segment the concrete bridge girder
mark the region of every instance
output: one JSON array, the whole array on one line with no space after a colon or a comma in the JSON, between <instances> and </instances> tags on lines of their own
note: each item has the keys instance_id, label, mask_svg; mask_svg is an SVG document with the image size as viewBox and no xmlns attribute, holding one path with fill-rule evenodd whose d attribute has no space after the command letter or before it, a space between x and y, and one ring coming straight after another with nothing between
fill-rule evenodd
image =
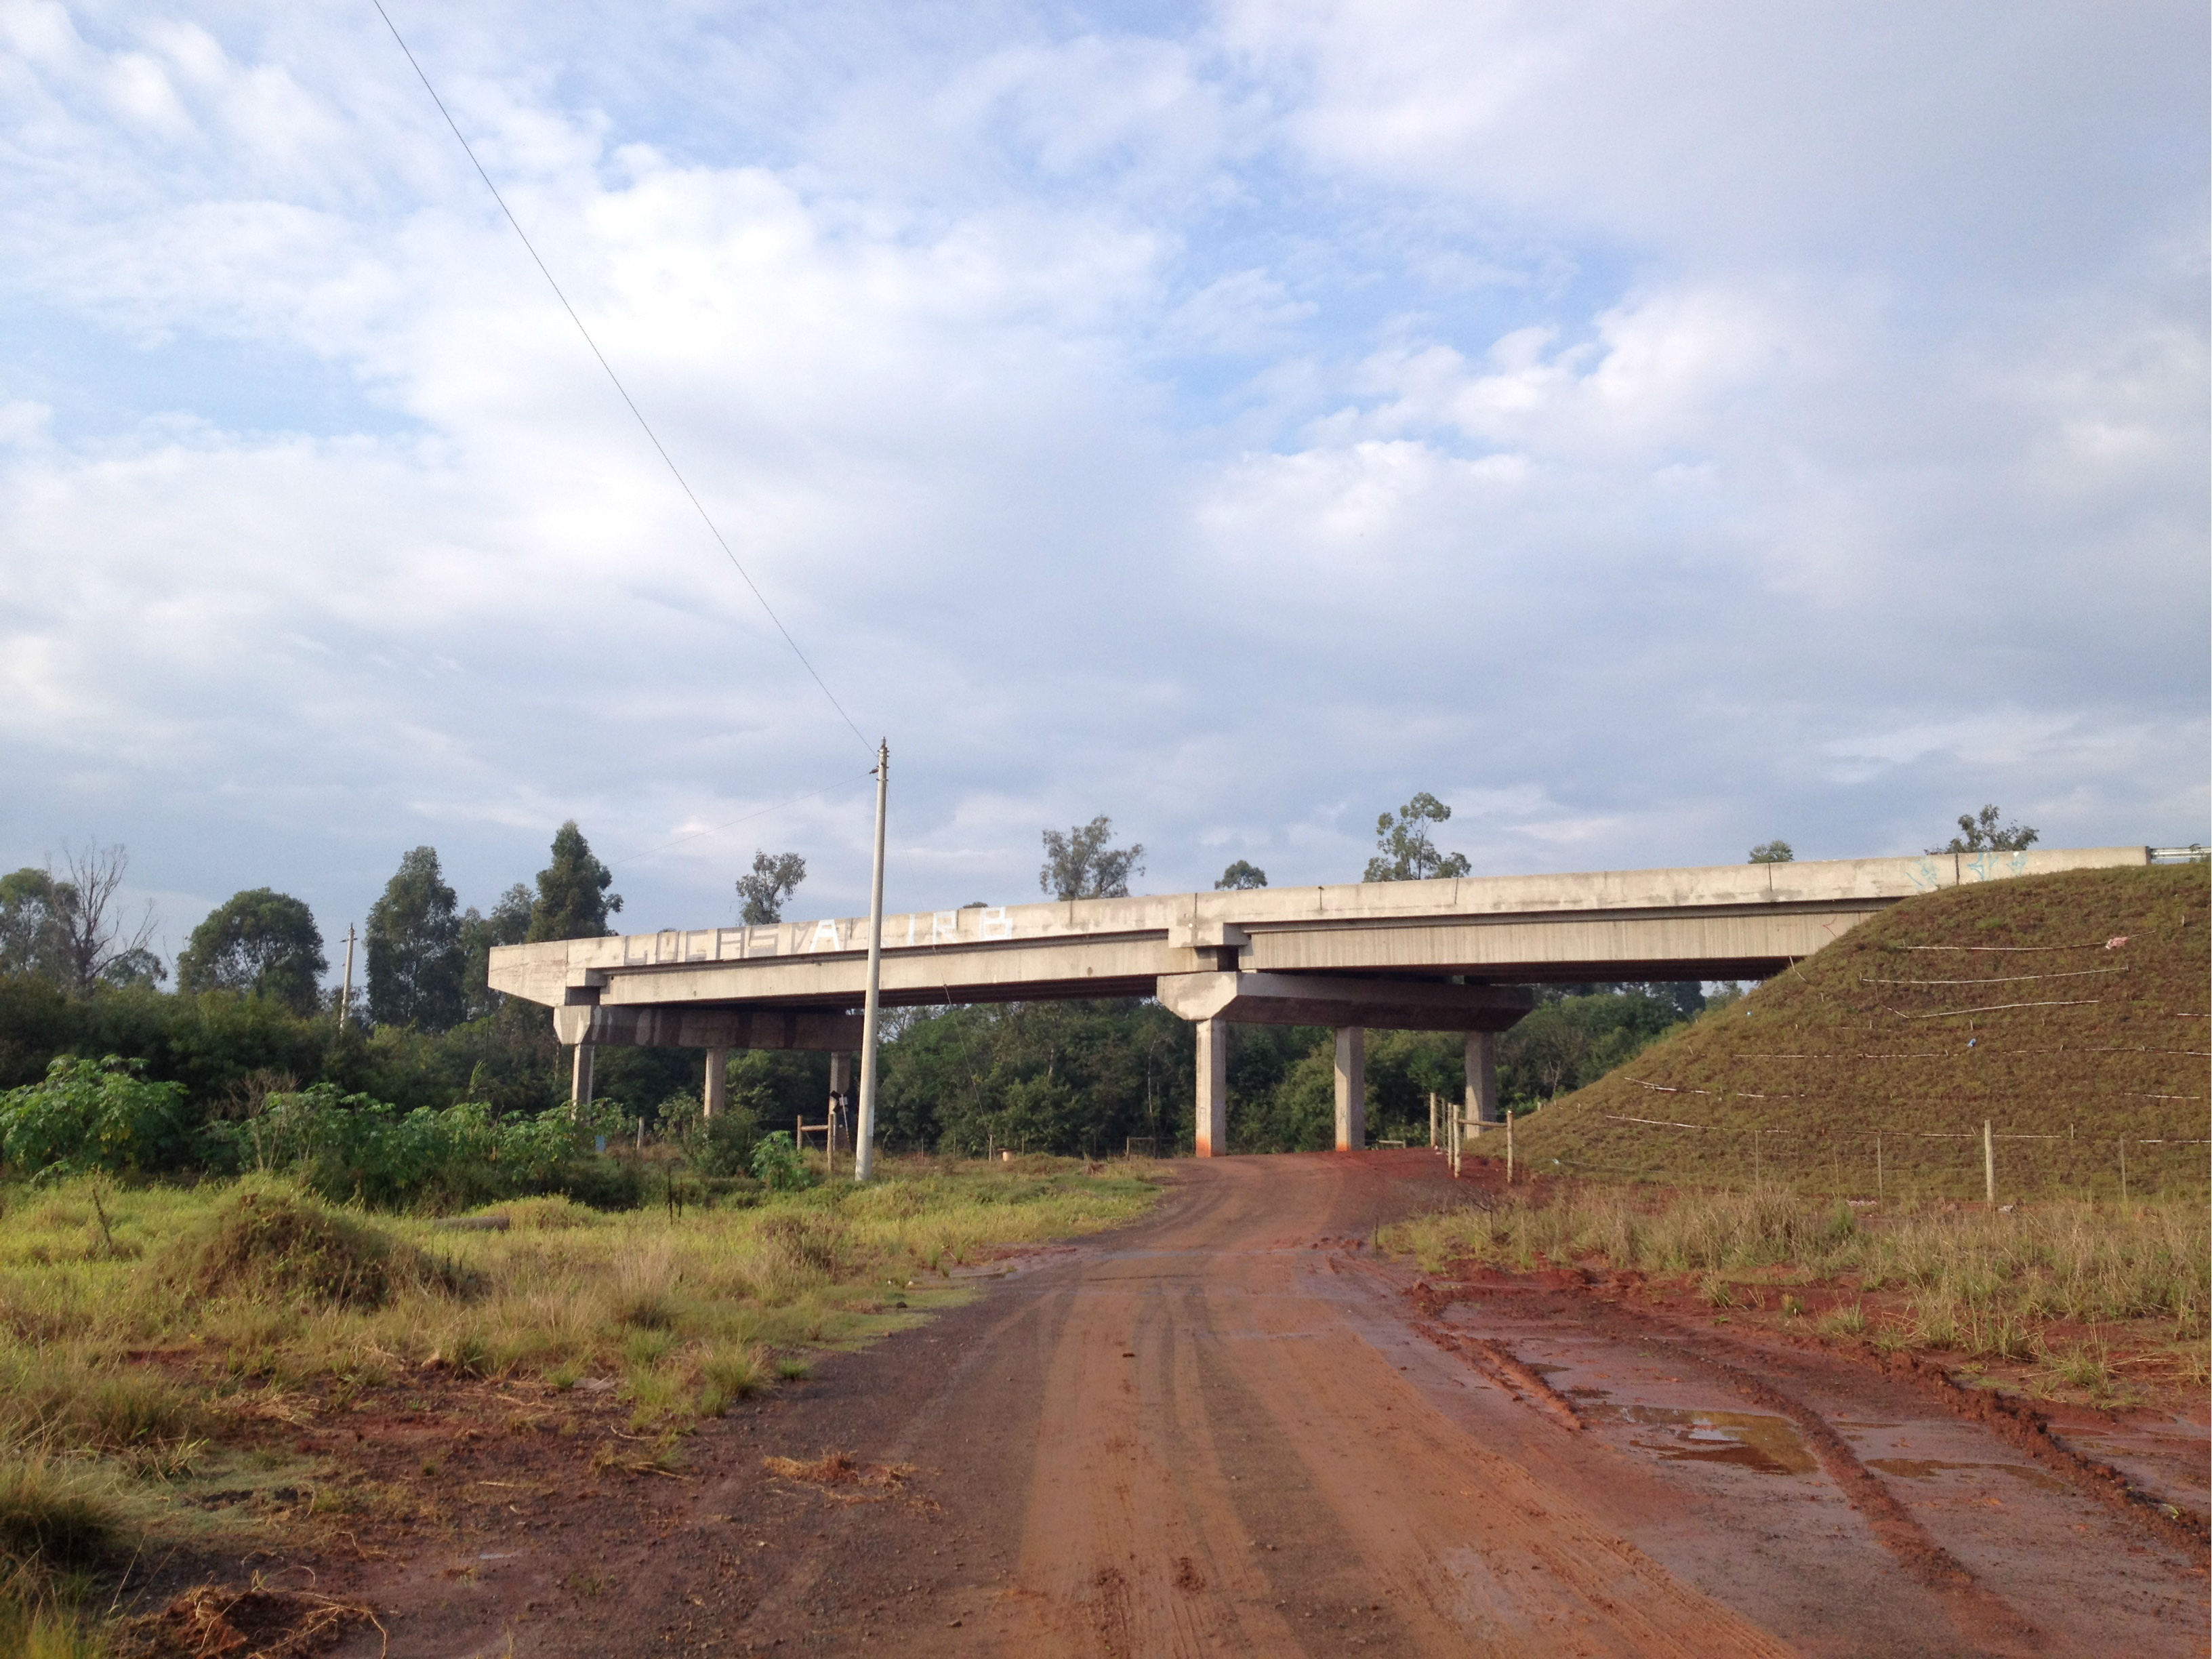
<instances>
[{"instance_id":1,"label":"concrete bridge girder","mask_svg":"<svg viewBox=\"0 0 2212 1659\"><path fill-rule=\"evenodd\" d=\"M1879 910L1912 895L1984 880L2149 863L2149 848L2124 847L1241 890L918 913L886 918L881 999L890 1006L1000 1000L1153 996L1199 1027L1200 1150L1224 1148L1226 1030L1231 1023L1318 1024L1338 1030L1339 1144L1361 1144L1365 1027L1468 1032L1468 1115L1496 1121L1494 1039L1532 1006L1528 982L1765 977L1816 951ZM710 1056L706 1101L720 1105L716 1058L745 1047L848 1051L858 1045L867 926L849 918L546 942L492 950L489 987L552 1006L562 1042L574 1044L576 1097L590 1097L592 1049L602 1042L704 1048Z\"/></svg>"},{"instance_id":2,"label":"concrete bridge girder","mask_svg":"<svg viewBox=\"0 0 2212 1659\"><path fill-rule=\"evenodd\" d=\"M861 1041L861 1019L857 1014L816 1008L623 1006L601 1005L562 1006L552 1011L556 1036L564 1044L780 1050L847 1053L858 1049Z\"/></svg>"},{"instance_id":3,"label":"concrete bridge girder","mask_svg":"<svg viewBox=\"0 0 2212 1659\"><path fill-rule=\"evenodd\" d=\"M1223 1019L1236 1024L1371 1027L1423 1030L1500 1030L1509 1028L1534 1007L1534 992L1527 987L1463 984L1357 976L1250 972L1216 972L1161 975L1155 994L1164 1007L1188 1020Z\"/></svg>"}]
</instances>

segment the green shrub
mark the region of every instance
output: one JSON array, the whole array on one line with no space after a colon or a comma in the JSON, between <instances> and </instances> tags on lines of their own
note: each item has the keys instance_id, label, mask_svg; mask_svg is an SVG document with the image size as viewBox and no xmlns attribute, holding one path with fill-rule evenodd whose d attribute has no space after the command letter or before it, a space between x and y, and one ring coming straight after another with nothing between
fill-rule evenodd
<instances>
[{"instance_id":1,"label":"green shrub","mask_svg":"<svg viewBox=\"0 0 2212 1659\"><path fill-rule=\"evenodd\" d=\"M240 1168L292 1175L331 1201L356 1200L384 1208L464 1209L518 1194L566 1193L597 1208L634 1206L641 1195L635 1175L611 1175L585 1149L593 1136L608 1131L619 1110L610 1103L596 1102L580 1112L566 1105L539 1114L498 1116L483 1102L463 1102L442 1109L422 1106L406 1113L386 1103L321 1083L300 1092L271 1095L254 1117L211 1130Z\"/></svg>"},{"instance_id":2,"label":"green shrub","mask_svg":"<svg viewBox=\"0 0 2212 1659\"><path fill-rule=\"evenodd\" d=\"M0 1094L0 1155L13 1170L29 1176L76 1173L98 1169L118 1174L142 1175L179 1168L193 1160L195 1139L181 1084L149 1082L138 1075L142 1063L112 1055L97 1061L64 1054L52 1061L43 1081Z\"/></svg>"},{"instance_id":3,"label":"green shrub","mask_svg":"<svg viewBox=\"0 0 2212 1659\"><path fill-rule=\"evenodd\" d=\"M748 1172L760 1138L757 1123L750 1113L733 1110L713 1118L701 1118L686 1130L680 1142L688 1164L702 1176L722 1179Z\"/></svg>"},{"instance_id":4,"label":"green shrub","mask_svg":"<svg viewBox=\"0 0 2212 1659\"><path fill-rule=\"evenodd\" d=\"M752 1174L771 1191L799 1191L811 1184L812 1176L800 1158L790 1133L779 1130L763 1139L754 1148L751 1159Z\"/></svg>"}]
</instances>

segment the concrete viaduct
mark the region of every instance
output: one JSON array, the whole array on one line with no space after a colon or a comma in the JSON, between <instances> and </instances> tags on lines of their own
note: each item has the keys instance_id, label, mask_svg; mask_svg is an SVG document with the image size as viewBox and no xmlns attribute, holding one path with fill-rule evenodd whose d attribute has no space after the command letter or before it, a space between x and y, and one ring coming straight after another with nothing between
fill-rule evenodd
<instances>
[{"instance_id":1,"label":"concrete viaduct","mask_svg":"<svg viewBox=\"0 0 2212 1659\"><path fill-rule=\"evenodd\" d=\"M1469 1117L1497 1121L1495 1038L1533 1007L1534 983L1765 978L1817 951L1879 910L1910 896L1976 881L2149 862L2148 848L2128 847L1329 885L969 908L885 916L880 996L885 1006L1074 998L1152 997L1197 1027L1196 1152L1205 1157L1227 1150L1226 1024L1245 1023L1328 1026L1336 1031L1336 1128L1340 1151L1364 1146L1364 1031L1369 1028L1465 1032ZM593 1049L605 1043L704 1048L708 1111L724 1105L728 1051L750 1048L829 1051L836 1091L859 1043L868 924L866 917L678 930L494 948L489 987L551 1007L559 1039L574 1048L574 1097L591 1098Z\"/></svg>"}]
</instances>

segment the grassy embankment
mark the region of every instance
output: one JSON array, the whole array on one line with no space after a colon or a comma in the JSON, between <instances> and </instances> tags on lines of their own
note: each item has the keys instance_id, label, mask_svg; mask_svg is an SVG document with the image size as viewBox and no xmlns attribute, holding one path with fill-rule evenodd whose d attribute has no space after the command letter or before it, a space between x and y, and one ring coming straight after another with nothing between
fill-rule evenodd
<instances>
[{"instance_id":1,"label":"grassy embankment","mask_svg":"<svg viewBox=\"0 0 2212 1659\"><path fill-rule=\"evenodd\" d=\"M732 1208L602 1214L552 1198L491 1206L503 1231L330 1209L274 1181L132 1189L87 1182L0 1194L0 1646L27 1647L33 1608L70 1605L133 1551L218 1525L191 1502L196 1489L282 1453L268 1443L398 1389L416 1401L485 1379L564 1391L586 1380L616 1386L655 1458L673 1462L690 1425L805 1369L805 1352L892 1329L964 1294L944 1272L1002 1249L1115 1225L1142 1213L1154 1190L1137 1178L1091 1176L1063 1160L1030 1159L1009 1169L890 1159L884 1178L863 1189L836 1182ZM368 1500L343 1495L343 1473L321 1472L341 1504ZM71 1652L63 1620L40 1638Z\"/></svg>"},{"instance_id":2,"label":"grassy embankment","mask_svg":"<svg viewBox=\"0 0 2212 1659\"><path fill-rule=\"evenodd\" d=\"M2111 1206L2060 1201L1998 1215L1943 1206L1873 1216L1771 1188L1753 1192L1658 1193L1647 1188L1549 1182L1486 1210L1471 1206L1427 1215L1385 1231L1377 1243L1437 1273L1475 1262L1520 1272L1548 1267L1625 1267L1654 1276L1654 1293L1677 1287L1722 1322L1766 1314L1832 1338L1927 1352L1978 1370L2010 1363L2008 1376L2042 1392L2114 1401L2151 1389L2200 1393L2209 1380L2206 1340L2212 1269L2201 1209L2176 1202Z\"/></svg>"},{"instance_id":3,"label":"grassy embankment","mask_svg":"<svg viewBox=\"0 0 2212 1659\"><path fill-rule=\"evenodd\" d=\"M2208 1192L2207 1088L2208 871L2199 865L2083 872L1966 885L1908 899L1593 1085L1555 1101L1516 1125L1516 1152L1528 1169L1564 1175L1742 1188L1756 1183L1884 1200L1982 1197L1984 1121L1993 1125L1999 1200L2051 1196L2109 1200L2129 1198L2203 1198Z\"/></svg>"}]
</instances>

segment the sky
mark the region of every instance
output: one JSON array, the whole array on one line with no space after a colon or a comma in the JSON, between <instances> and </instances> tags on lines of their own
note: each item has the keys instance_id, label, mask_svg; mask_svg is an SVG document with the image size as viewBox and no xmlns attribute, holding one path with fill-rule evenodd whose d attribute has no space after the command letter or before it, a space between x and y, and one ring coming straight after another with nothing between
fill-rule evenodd
<instances>
[{"instance_id":1,"label":"sky","mask_svg":"<svg viewBox=\"0 0 2212 1659\"><path fill-rule=\"evenodd\" d=\"M464 902L488 908L574 817L615 872L626 931L726 921L757 848L808 859L795 915L865 908L875 738L891 744L887 903L895 910L1036 897L1042 830L1106 815L1145 851L1138 891L1203 889L1241 858L1279 885L1358 878L1381 813L1426 790L1454 809L1437 838L1486 874L1736 862L1774 836L1809 859L1920 852L1986 801L2059 847L2208 841L2208 18L2202 4L1514 4L1486 0L1218 0L1218 3L386 4L518 220L744 569L724 556L507 221L372 5L0 3L0 869L118 843L170 953L231 892L267 885L307 900L328 939L362 919L407 848L432 844Z\"/></svg>"}]
</instances>

